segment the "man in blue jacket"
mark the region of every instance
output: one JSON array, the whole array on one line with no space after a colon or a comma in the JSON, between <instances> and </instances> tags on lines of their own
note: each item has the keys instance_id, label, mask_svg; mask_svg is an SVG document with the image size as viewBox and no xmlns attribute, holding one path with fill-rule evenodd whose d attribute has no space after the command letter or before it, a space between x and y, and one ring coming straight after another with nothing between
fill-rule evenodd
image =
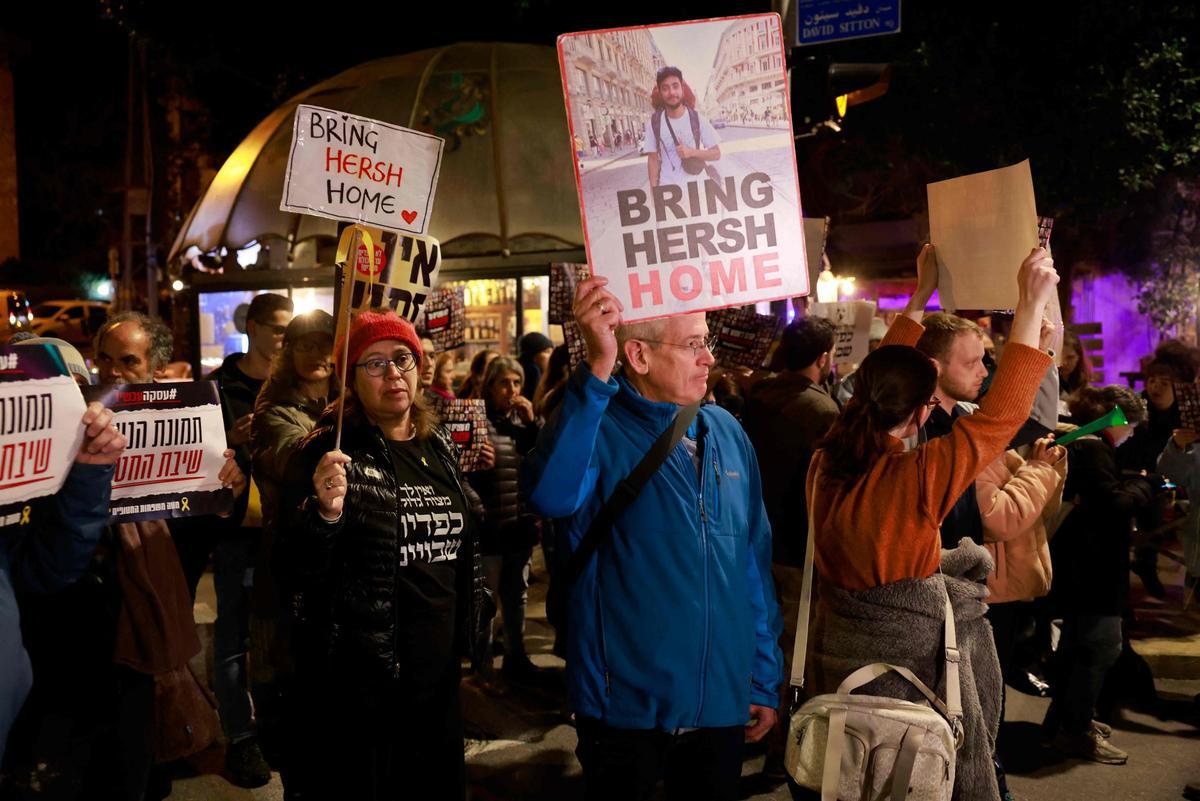
<instances>
[{"instance_id":1,"label":"man in blue jacket","mask_svg":"<svg viewBox=\"0 0 1200 801\"><path fill-rule=\"evenodd\" d=\"M714 404L703 407L686 435L617 523L570 591L567 677L579 735L578 755L585 774L588 799L640 799L650 797L659 778L666 780L668 797L736 799L744 741L759 741L775 723L783 660L777 644L781 622L771 578L771 532L762 502L758 467L752 447L736 420ZM639 462L681 408L705 397L712 357L703 313L621 326L621 303L605 289L606 278L594 277L580 283L573 309L587 345L588 359L571 377L558 415L550 420L525 464L532 505L548 517L571 517L569 543L575 548L604 501ZM624 365L620 375L612 376L618 352Z\"/></svg>"},{"instance_id":2,"label":"man in blue jacket","mask_svg":"<svg viewBox=\"0 0 1200 801\"><path fill-rule=\"evenodd\" d=\"M84 440L61 490L54 495L31 500L19 523L0 530L0 758L4 755L8 733L32 686L33 678L28 655L23 644L15 591L51 593L70 585L84 572L109 517L109 506L114 465L126 446L126 440L112 425L113 413L95 401L89 405L80 423L85 429ZM77 382L87 382L88 374L82 358L70 344L50 341L58 347ZM47 340L24 343L38 344Z\"/></svg>"}]
</instances>

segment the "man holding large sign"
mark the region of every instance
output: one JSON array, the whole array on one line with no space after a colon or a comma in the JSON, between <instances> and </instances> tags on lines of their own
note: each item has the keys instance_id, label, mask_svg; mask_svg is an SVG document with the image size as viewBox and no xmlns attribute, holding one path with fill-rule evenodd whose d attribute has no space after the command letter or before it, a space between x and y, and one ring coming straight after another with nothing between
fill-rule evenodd
<instances>
[{"instance_id":1,"label":"man holding large sign","mask_svg":"<svg viewBox=\"0 0 1200 801\"><path fill-rule=\"evenodd\" d=\"M737 799L743 742L760 740L775 723L783 657L776 643L782 626L771 577L771 532L763 505L759 472L751 444L736 419L715 405L700 406L714 359L703 312L622 326L624 304L609 288L609 280L599 275L579 283L573 313L587 345L587 357L568 382L558 414L552 417L525 463L531 502L545 516L570 518L565 546L572 556L556 580L565 582L568 627L567 681L579 736L578 754L585 773L587 799L644 799L652 794L669 750L676 769L667 774L667 797ZM618 354L625 367L614 375Z\"/></svg>"},{"instance_id":2,"label":"man holding large sign","mask_svg":"<svg viewBox=\"0 0 1200 801\"><path fill-rule=\"evenodd\" d=\"M594 274L609 278L609 290L625 307L625 320L634 321L806 295L808 291L805 247L779 17L773 13L731 18L561 35L558 42L572 136L588 128L588 135L644 133L640 151L647 159L624 157L577 172L588 258ZM598 106L592 86L606 86L605 96L616 100ZM596 53L608 53L603 73L595 65Z\"/></svg>"}]
</instances>

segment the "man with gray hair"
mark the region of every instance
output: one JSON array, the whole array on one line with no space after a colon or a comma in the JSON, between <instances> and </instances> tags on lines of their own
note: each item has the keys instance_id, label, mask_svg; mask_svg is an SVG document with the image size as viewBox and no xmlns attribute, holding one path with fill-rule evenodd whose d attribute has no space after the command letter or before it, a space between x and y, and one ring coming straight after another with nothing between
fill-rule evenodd
<instances>
[{"instance_id":1,"label":"man with gray hair","mask_svg":"<svg viewBox=\"0 0 1200 801\"><path fill-rule=\"evenodd\" d=\"M584 771L587 800L650 798L659 779L666 780L668 798L737 799L744 742L761 740L776 722L777 693L782 677L782 656L776 642L782 626L771 577L771 537L754 450L738 422L721 407L701 404L714 358L703 312L621 326L621 304L605 287L607 279L595 276L579 283L573 311L589 354L567 383L561 405L523 465L531 504L546 516L570 518L565 546L586 556L573 559L566 604L568 628L567 681L579 737L577 752ZM642 486L628 477L650 451L664 455ZM629 502L618 514L613 497ZM618 353L624 368L613 376Z\"/></svg>"}]
</instances>

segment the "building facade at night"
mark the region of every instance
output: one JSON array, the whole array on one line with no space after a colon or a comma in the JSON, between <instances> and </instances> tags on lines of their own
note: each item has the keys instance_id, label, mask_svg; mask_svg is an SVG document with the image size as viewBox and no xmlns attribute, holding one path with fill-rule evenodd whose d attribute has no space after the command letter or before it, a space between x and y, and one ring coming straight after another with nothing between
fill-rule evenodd
<instances>
[{"instance_id":1,"label":"building facade at night","mask_svg":"<svg viewBox=\"0 0 1200 801\"><path fill-rule=\"evenodd\" d=\"M572 123L573 129L587 147L592 136L606 149L612 148L618 133L624 143L632 142L642 132L647 116L652 112L650 96L654 86L656 71L666 63L648 32L643 30L623 30L591 36L568 37L564 45L564 72L574 94L589 98L581 104Z\"/></svg>"},{"instance_id":2,"label":"building facade at night","mask_svg":"<svg viewBox=\"0 0 1200 801\"><path fill-rule=\"evenodd\" d=\"M776 77L783 66L778 23L756 19L734 21L722 35L701 104L701 110L712 120L723 120L731 124L775 124L786 128L786 81Z\"/></svg>"}]
</instances>

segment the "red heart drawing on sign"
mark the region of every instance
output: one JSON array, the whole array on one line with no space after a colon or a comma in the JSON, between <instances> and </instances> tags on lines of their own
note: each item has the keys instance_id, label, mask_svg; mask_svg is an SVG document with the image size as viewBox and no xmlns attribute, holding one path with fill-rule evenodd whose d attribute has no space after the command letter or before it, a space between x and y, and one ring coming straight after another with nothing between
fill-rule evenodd
<instances>
[{"instance_id":1,"label":"red heart drawing on sign","mask_svg":"<svg viewBox=\"0 0 1200 801\"><path fill-rule=\"evenodd\" d=\"M414 210L405 210L401 212L401 216L407 224L412 224L417 216L418 212Z\"/></svg>"}]
</instances>

